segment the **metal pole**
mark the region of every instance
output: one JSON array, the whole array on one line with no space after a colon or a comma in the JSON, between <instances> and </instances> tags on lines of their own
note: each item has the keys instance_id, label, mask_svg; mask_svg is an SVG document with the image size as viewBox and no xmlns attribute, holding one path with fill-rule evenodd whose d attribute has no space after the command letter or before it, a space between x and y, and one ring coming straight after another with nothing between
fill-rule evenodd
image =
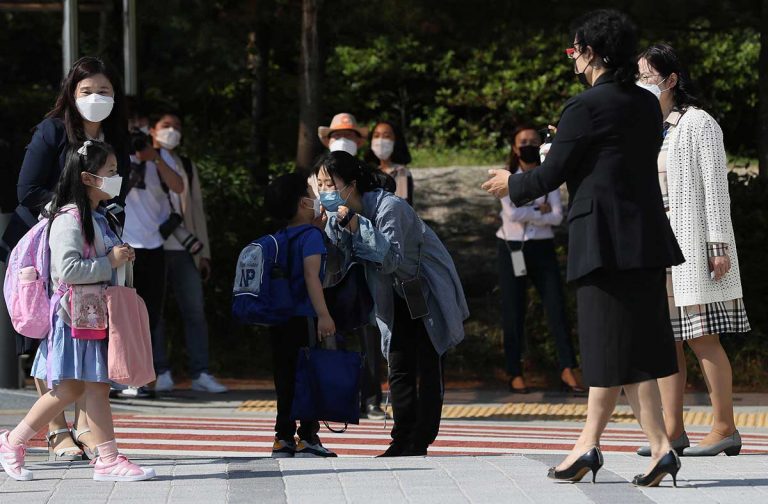
<instances>
[{"instance_id":1,"label":"metal pole","mask_svg":"<svg viewBox=\"0 0 768 504\"><path fill-rule=\"evenodd\" d=\"M137 73L136 44L136 4L135 0L123 0L123 30L124 63L125 95L134 96L138 94Z\"/></svg>"},{"instance_id":2,"label":"metal pole","mask_svg":"<svg viewBox=\"0 0 768 504\"><path fill-rule=\"evenodd\" d=\"M77 59L79 54L78 39L78 0L64 0L63 5L62 50L63 48L63 75L66 76L73 64Z\"/></svg>"},{"instance_id":3,"label":"metal pole","mask_svg":"<svg viewBox=\"0 0 768 504\"><path fill-rule=\"evenodd\" d=\"M0 303L0 388L11 389L15 389L19 387L19 371L18 360L16 352L16 334L11 324L10 318L7 311L6 303L3 299ZM10 220L12 214L4 213L0 215L0 229L4 232ZM0 262L0 283L4 282L6 270L6 266L5 262Z\"/></svg>"}]
</instances>

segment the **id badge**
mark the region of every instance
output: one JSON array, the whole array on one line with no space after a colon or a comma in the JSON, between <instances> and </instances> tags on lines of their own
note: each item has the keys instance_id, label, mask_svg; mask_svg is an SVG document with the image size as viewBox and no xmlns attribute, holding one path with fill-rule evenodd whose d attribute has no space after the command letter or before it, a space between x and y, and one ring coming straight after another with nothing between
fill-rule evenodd
<instances>
[{"instance_id":1,"label":"id badge","mask_svg":"<svg viewBox=\"0 0 768 504\"><path fill-rule=\"evenodd\" d=\"M524 256L522 250L516 250L510 252L511 259L513 267L514 275L517 277L527 276L527 271Z\"/></svg>"}]
</instances>

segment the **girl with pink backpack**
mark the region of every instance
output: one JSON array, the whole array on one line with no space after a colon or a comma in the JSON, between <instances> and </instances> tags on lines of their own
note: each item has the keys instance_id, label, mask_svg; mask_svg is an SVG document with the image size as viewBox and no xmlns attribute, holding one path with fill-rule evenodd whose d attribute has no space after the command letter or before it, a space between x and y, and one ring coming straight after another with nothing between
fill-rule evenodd
<instances>
[{"instance_id":1,"label":"girl with pink backpack","mask_svg":"<svg viewBox=\"0 0 768 504\"><path fill-rule=\"evenodd\" d=\"M86 398L88 422L96 442L98 455L93 461L94 470L93 479L99 481L138 481L154 478L154 469L140 467L118 453L109 401L109 382L106 317L106 301L102 294L108 285L121 285L125 279L125 266L136 258L133 249L123 243L111 230L99 206L100 202L114 198L120 191L122 179L117 173L117 163L113 149L106 143L88 140L79 149L70 151L47 215L49 219L50 281L53 297L50 302L51 330L39 348L32 371L35 377L46 379L51 390L41 396L22 421L11 431L0 431L0 465L10 477L16 480L32 480L32 472L24 467L25 448L30 439L69 404L82 397Z\"/></svg>"}]
</instances>

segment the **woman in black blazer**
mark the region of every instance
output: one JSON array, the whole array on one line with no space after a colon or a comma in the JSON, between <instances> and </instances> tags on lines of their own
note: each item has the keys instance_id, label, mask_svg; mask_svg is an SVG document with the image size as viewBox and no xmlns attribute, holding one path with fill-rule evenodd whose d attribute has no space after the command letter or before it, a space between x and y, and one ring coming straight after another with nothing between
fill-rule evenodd
<instances>
[{"instance_id":1,"label":"woman in black blazer","mask_svg":"<svg viewBox=\"0 0 768 504\"><path fill-rule=\"evenodd\" d=\"M2 237L2 252L7 255L29 229L36 224L40 213L51 200L63 169L67 153L72 146L79 146L89 138L105 140L115 150L119 174L126 178L130 169L127 123L124 107L125 98L120 86L121 80L102 60L92 57L84 57L76 61L62 84L55 106L34 129L31 141L27 146L17 185L18 205ZM73 440L68 439L70 435L63 412L50 423L48 435L49 459L66 461L81 460L84 452L74 444L87 443L88 431L84 413L84 404L80 402L77 409ZM37 341L17 335L17 354L35 354ZM41 395L47 392L46 381L37 379L36 385ZM115 201L122 206L125 196L123 191Z\"/></svg>"},{"instance_id":2,"label":"woman in black blazer","mask_svg":"<svg viewBox=\"0 0 768 504\"><path fill-rule=\"evenodd\" d=\"M656 378L677 373L674 342L666 303L665 268L684 261L663 209L657 177L656 159L662 140L662 117L653 95L634 85L637 73L635 28L626 16L616 11L602 10L585 15L576 25L573 47L566 51L573 61L576 75L592 87L566 103L559 124L557 134L545 162L535 170L511 176L498 170L483 187L499 198L508 192L514 205L521 205L566 183L571 199L569 218L568 280L577 284L578 328L584 380L590 387L586 424L572 452L558 467L550 469L550 478L578 480L591 470L594 474L603 464L599 446L600 437L613 411L622 387L654 451L650 469L632 482L638 485L657 485L666 473L675 476L681 465L666 436Z\"/></svg>"}]
</instances>

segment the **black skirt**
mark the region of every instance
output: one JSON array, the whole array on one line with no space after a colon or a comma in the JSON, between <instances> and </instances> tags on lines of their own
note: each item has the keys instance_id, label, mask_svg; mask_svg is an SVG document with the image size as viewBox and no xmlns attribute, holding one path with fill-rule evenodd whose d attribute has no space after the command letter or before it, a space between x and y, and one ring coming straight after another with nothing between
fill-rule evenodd
<instances>
[{"instance_id":1,"label":"black skirt","mask_svg":"<svg viewBox=\"0 0 768 504\"><path fill-rule=\"evenodd\" d=\"M678 370L675 344L668 311L664 268L619 271L597 270L578 280L577 289L578 330L580 343L581 363L584 383L589 386L600 387L610 387L642 382L675 374Z\"/></svg>"}]
</instances>

